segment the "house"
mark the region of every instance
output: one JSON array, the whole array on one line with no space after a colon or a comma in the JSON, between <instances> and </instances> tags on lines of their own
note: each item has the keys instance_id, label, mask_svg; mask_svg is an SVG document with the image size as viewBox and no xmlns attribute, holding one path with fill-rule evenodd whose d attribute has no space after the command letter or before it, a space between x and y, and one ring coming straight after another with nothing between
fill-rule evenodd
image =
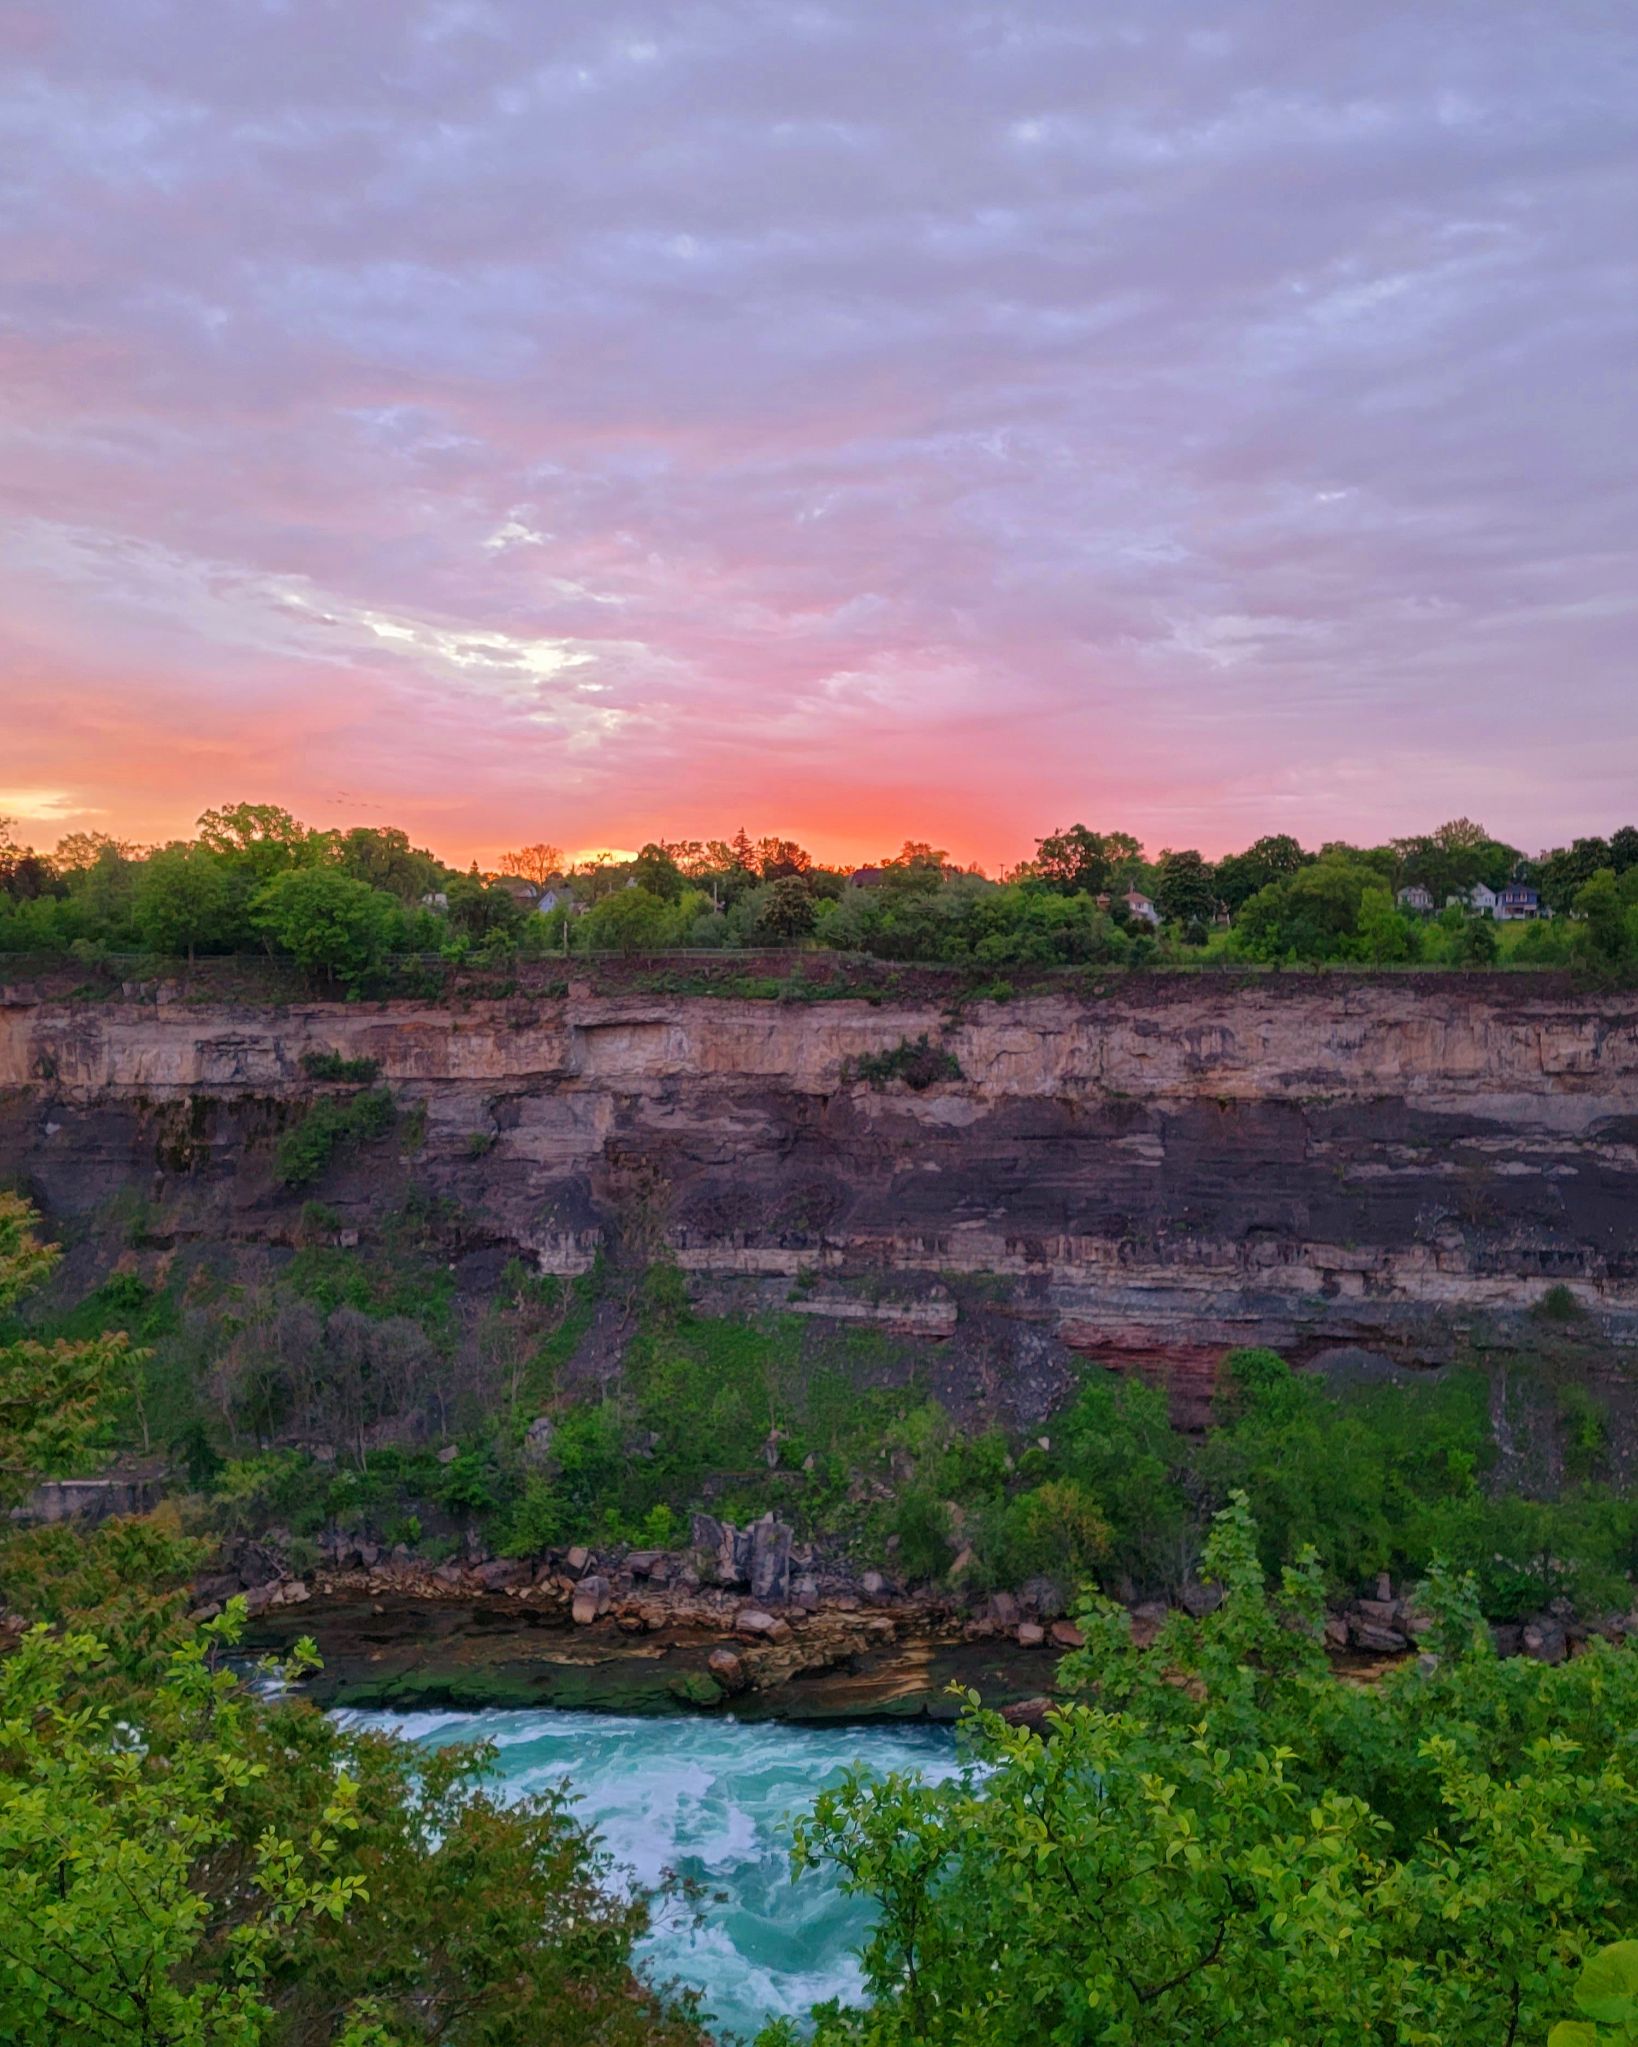
<instances>
[{"instance_id":1,"label":"house","mask_svg":"<svg viewBox=\"0 0 1638 2047\"><path fill-rule=\"evenodd\" d=\"M1497 921L1515 921L1537 919L1542 915L1539 891L1524 884L1510 883L1497 893L1494 914Z\"/></svg>"},{"instance_id":2,"label":"house","mask_svg":"<svg viewBox=\"0 0 1638 2047\"><path fill-rule=\"evenodd\" d=\"M1471 914L1483 917L1495 917L1498 893L1481 881L1476 883L1466 892L1456 892L1447 899L1447 906L1452 905L1465 909Z\"/></svg>"},{"instance_id":3,"label":"house","mask_svg":"<svg viewBox=\"0 0 1638 2047\"><path fill-rule=\"evenodd\" d=\"M1397 894L1397 900L1401 908L1418 915L1431 915L1435 907L1432 895L1428 889L1420 884L1412 884L1400 889Z\"/></svg>"},{"instance_id":4,"label":"house","mask_svg":"<svg viewBox=\"0 0 1638 2047\"><path fill-rule=\"evenodd\" d=\"M879 866L862 866L849 874L847 885L852 887L865 888L881 886L884 876L884 870Z\"/></svg>"},{"instance_id":5,"label":"house","mask_svg":"<svg viewBox=\"0 0 1638 2047\"><path fill-rule=\"evenodd\" d=\"M1135 889L1129 889L1124 898L1129 915L1135 921L1144 921L1157 930L1161 922L1160 914L1152 900Z\"/></svg>"}]
</instances>

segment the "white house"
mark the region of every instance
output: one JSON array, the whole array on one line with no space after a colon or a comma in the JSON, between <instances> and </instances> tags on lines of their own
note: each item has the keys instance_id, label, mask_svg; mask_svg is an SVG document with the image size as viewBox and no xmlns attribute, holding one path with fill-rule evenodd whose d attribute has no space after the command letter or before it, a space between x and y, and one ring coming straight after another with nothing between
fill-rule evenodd
<instances>
[{"instance_id":1,"label":"white house","mask_svg":"<svg viewBox=\"0 0 1638 2047\"><path fill-rule=\"evenodd\" d=\"M1481 917L1496 917L1498 898L1497 892L1481 881L1476 883L1466 892L1457 891L1447 897L1447 907L1455 906Z\"/></svg>"},{"instance_id":2,"label":"white house","mask_svg":"<svg viewBox=\"0 0 1638 2047\"><path fill-rule=\"evenodd\" d=\"M1125 901L1129 914L1133 920L1145 921L1153 928L1159 928L1161 917L1153 901L1141 892L1131 888L1126 894Z\"/></svg>"},{"instance_id":3,"label":"white house","mask_svg":"<svg viewBox=\"0 0 1638 2047\"><path fill-rule=\"evenodd\" d=\"M1402 888L1398 891L1397 900L1401 907L1416 914L1425 915L1431 914L1434 908L1434 901L1430 892L1422 884L1413 884Z\"/></svg>"}]
</instances>

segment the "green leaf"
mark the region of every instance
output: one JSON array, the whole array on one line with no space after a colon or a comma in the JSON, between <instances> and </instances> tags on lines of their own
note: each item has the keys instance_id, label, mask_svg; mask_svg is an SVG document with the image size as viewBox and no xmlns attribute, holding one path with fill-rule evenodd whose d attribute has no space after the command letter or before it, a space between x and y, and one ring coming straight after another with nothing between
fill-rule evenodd
<instances>
[{"instance_id":1,"label":"green leaf","mask_svg":"<svg viewBox=\"0 0 1638 2047\"><path fill-rule=\"evenodd\" d=\"M1638 2015L1638 1940L1624 1940L1606 1947L1589 1958L1583 1968L1575 1994L1576 2004L1592 2018L1607 2024L1630 2024Z\"/></svg>"}]
</instances>

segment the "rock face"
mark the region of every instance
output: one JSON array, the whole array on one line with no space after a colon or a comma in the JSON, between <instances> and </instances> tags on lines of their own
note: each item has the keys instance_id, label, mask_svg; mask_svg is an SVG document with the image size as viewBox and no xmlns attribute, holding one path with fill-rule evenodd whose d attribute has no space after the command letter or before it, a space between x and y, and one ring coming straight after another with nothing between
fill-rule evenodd
<instances>
[{"instance_id":1,"label":"rock face","mask_svg":"<svg viewBox=\"0 0 1638 2047\"><path fill-rule=\"evenodd\" d=\"M971 1005L952 1023L938 1004L798 1003L583 993L454 1007L317 1004L261 1010L188 1002L51 1003L0 992L0 1176L19 1178L54 1218L86 1216L124 1187L140 1192L165 1243L286 1241L301 1200L273 1180L270 1143L313 1095L304 1053L373 1059L401 1107L426 1114L415 1182L479 1219L493 1245L555 1273L584 1270L641 1204L679 1264L718 1301L879 1326L899 1342L985 1361L992 1379L1020 1384L1076 1353L1162 1371L1197 1409L1226 1346L1267 1342L1302 1362L1347 1348L1430 1362L1478 1327L1498 1334L1560 1282L1620 1341L1638 1340L1638 1000L1535 976L1113 976L1104 993ZM926 1035L953 1054L962 1076L917 1091L852 1082L849 1062ZM387 1145L336 1163L321 1191L347 1224L364 1224L406 1168ZM777 1556L725 1560L759 1598L781 1598Z\"/></svg>"}]
</instances>

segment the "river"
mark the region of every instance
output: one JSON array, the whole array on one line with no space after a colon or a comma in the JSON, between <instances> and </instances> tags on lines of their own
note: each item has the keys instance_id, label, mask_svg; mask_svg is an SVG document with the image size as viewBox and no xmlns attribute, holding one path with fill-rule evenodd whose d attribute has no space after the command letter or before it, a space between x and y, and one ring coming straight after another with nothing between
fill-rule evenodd
<instances>
[{"instance_id":1,"label":"river","mask_svg":"<svg viewBox=\"0 0 1638 2047\"><path fill-rule=\"evenodd\" d=\"M879 1771L914 1768L933 1778L958 1769L954 1737L947 1728L925 1726L746 1724L725 1716L648 1718L569 1711L494 1711L474 1714L360 1714L349 1717L429 1745L478 1740L494 1744L502 1781L520 1795L570 1780L583 1818L596 1827L617 1864L644 1885L654 1885L669 1868L706 1886L699 1925L677 1908L664 1910L642 1949L642 1963L655 1981L674 1979L702 1990L721 2037L750 2036L770 2017L802 2014L820 1999L857 1995L861 1979L854 1954L870 1928L868 1907L843 1897L828 1875L809 1874L793 1887L788 1870L788 1820L855 1761Z\"/></svg>"}]
</instances>

